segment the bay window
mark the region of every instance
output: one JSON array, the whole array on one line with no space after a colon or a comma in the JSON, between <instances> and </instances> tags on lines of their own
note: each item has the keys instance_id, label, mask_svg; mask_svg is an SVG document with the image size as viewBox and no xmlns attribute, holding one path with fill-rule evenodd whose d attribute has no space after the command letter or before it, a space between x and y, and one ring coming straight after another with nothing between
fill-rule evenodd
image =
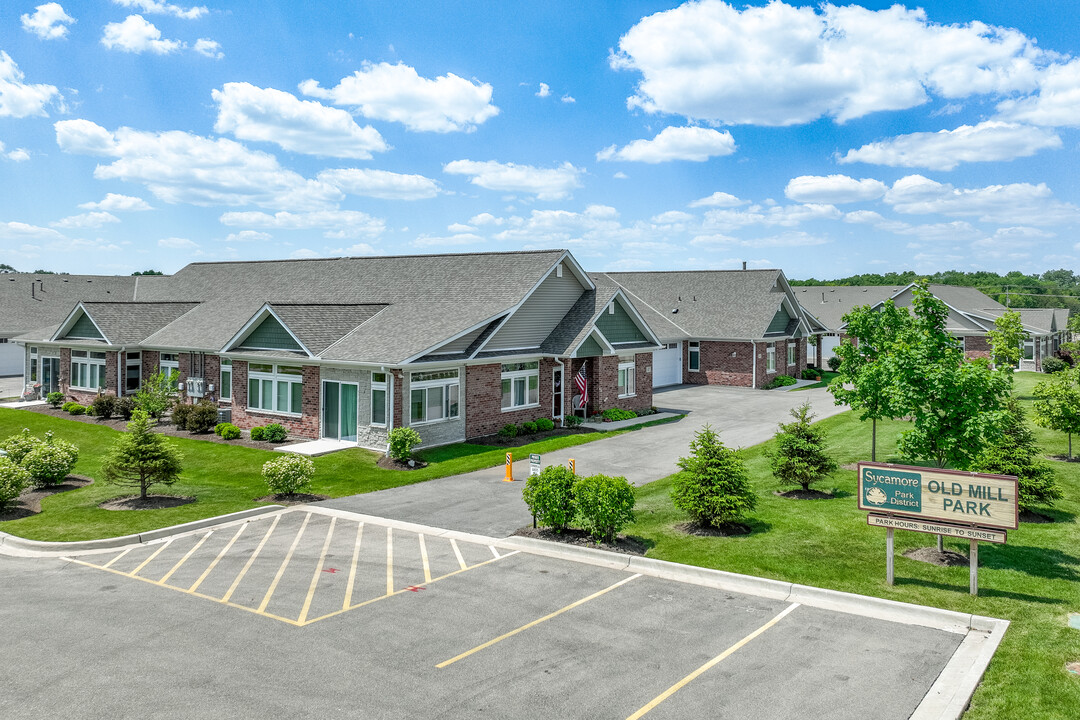
<instances>
[{"instance_id":1,"label":"bay window","mask_svg":"<svg viewBox=\"0 0 1080 720\"><path fill-rule=\"evenodd\" d=\"M302 367L267 364L251 363L249 367L248 390L248 409L296 415L302 414L303 372Z\"/></svg>"},{"instance_id":2,"label":"bay window","mask_svg":"<svg viewBox=\"0 0 1080 720\"><path fill-rule=\"evenodd\" d=\"M539 361L503 364L501 378L502 410L509 410L535 406L539 404Z\"/></svg>"},{"instance_id":3,"label":"bay window","mask_svg":"<svg viewBox=\"0 0 1080 720\"><path fill-rule=\"evenodd\" d=\"M449 370L412 373L410 383L410 418L411 424L429 423L454 419L459 416L459 370Z\"/></svg>"},{"instance_id":4,"label":"bay window","mask_svg":"<svg viewBox=\"0 0 1080 720\"><path fill-rule=\"evenodd\" d=\"M106 384L106 353L81 350L71 350L71 373L69 385L73 388L95 391L104 389Z\"/></svg>"}]
</instances>

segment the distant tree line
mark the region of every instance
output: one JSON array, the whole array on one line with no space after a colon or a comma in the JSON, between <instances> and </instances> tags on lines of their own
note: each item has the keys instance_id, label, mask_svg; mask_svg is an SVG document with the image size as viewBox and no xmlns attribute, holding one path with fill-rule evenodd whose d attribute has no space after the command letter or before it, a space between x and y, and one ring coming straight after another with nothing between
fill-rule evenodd
<instances>
[{"instance_id":1,"label":"distant tree line","mask_svg":"<svg viewBox=\"0 0 1080 720\"><path fill-rule=\"evenodd\" d=\"M132 276L160 276L164 274L162 271L150 270L132 272ZM0 263L0 274L13 273L20 272L10 265L5 263ZM48 270L38 269L29 274L51 274L66 275L69 273L52 271Z\"/></svg>"}]
</instances>

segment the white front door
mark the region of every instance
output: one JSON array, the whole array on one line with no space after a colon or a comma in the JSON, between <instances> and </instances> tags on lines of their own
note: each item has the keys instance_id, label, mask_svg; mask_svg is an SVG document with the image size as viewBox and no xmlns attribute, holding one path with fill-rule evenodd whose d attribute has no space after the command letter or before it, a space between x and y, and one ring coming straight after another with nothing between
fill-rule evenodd
<instances>
[{"instance_id":1,"label":"white front door","mask_svg":"<svg viewBox=\"0 0 1080 720\"><path fill-rule=\"evenodd\" d=\"M681 343L671 343L663 349L653 352L653 371L652 380L654 388L680 384L682 380L682 350Z\"/></svg>"}]
</instances>

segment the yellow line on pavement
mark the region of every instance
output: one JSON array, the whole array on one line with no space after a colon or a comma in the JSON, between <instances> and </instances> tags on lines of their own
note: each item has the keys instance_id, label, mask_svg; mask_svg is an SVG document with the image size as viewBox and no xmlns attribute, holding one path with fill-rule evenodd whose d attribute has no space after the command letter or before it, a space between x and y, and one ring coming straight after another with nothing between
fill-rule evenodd
<instances>
[{"instance_id":1,"label":"yellow line on pavement","mask_svg":"<svg viewBox=\"0 0 1080 720\"><path fill-rule=\"evenodd\" d=\"M626 720L638 720L657 706L703 673L728 657L758 636L776 624L800 605L794 602L761 627L751 633L716 657L688 675L644 706Z\"/></svg>"},{"instance_id":2,"label":"yellow line on pavement","mask_svg":"<svg viewBox=\"0 0 1080 720\"><path fill-rule=\"evenodd\" d=\"M499 642L544 622L603 595L641 576L641 574L634 574L612 585L589 596L581 599L547 615L471 649L437 665L437 668L442 669L479 651L492 646Z\"/></svg>"},{"instance_id":3,"label":"yellow line on pavement","mask_svg":"<svg viewBox=\"0 0 1080 720\"><path fill-rule=\"evenodd\" d=\"M431 576L429 563L424 536L421 532L418 536L424 574L424 582L431 582Z\"/></svg>"},{"instance_id":4,"label":"yellow line on pavement","mask_svg":"<svg viewBox=\"0 0 1080 720\"><path fill-rule=\"evenodd\" d=\"M389 595L394 592L393 577L393 554L392 531L392 527L387 527L387 536L386 540L387 554L386 577L386 594Z\"/></svg>"},{"instance_id":5,"label":"yellow line on pavement","mask_svg":"<svg viewBox=\"0 0 1080 720\"><path fill-rule=\"evenodd\" d=\"M238 575L234 580L227 592L220 600L227 603L237 588L241 581L260 553L275 529L282 515L275 515L270 527Z\"/></svg>"},{"instance_id":6,"label":"yellow line on pavement","mask_svg":"<svg viewBox=\"0 0 1080 720\"><path fill-rule=\"evenodd\" d=\"M202 545L214 532L211 530L201 537L197 543L169 570L164 577L157 581L157 583L163 585Z\"/></svg>"},{"instance_id":7,"label":"yellow line on pavement","mask_svg":"<svg viewBox=\"0 0 1080 720\"><path fill-rule=\"evenodd\" d=\"M322 573L324 561L330 545L337 517L332 516L328 530L319 559L315 567L307 595L300 614L297 620L298 624L303 624L309 611L318 582Z\"/></svg>"},{"instance_id":8,"label":"yellow line on pavement","mask_svg":"<svg viewBox=\"0 0 1080 720\"><path fill-rule=\"evenodd\" d=\"M460 567L463 570L467 568L466 563L458 546L454 539L450 539L450 542Z\"/></svg>"},{"instance_id":9,"label":"yellow line on pavement","mask_svg":"<svg viewBox=\"0 0 1080 720\"><path fill-rule=\"evenodd\" d=\"M249 523L243 523L235 534L196 581L186 591L194 594L195 591L212 571L220 561L232 547Z\"/></svg>"},{"instance_id":10,"label":"yellow line on pavement","mask_svg":"<svg viewBox=\"0 0 1080 720\"><path fill-rule=\"evenodd\" d=\"M365 601L341 610L335 611L319 617L309 620L303 624L306 626L321 620L325 619L404 593L412 591L413 588L407 587L388 594ZM519 553L520 551L515 550L500 557L485 561L469 567L465 569L456 570L439 577L433 578L430 582L419 585L413 587L417 588L429 586L439 581L482 566L508 558Z\"/></svg>"},{"instance_id":11,"label":"yellow line on pavement","mask_svg":"<svg viewBox=\"0 0 1080 720\"><path fill-rule=\"evenodd\" d=\"M102 566L97 566L104 569L108 568L114 563L125 556L130 553L133 548L129 547L120 553L106 564Z\"/></svg>"},{"instance_id":12,"label":"yellow line on pavement","mask_svg":"<svg viewBox=\"0 0 1080 720\"><path fill-rule=\"evenodd\" d=\"M172 543L173 538L169 538L153 553L137 567L129 573L132 577L136 576L142 569L152 561Z\"/></svg>"},{"instance_id":13,"label":"yellow line on pavement","mask_svg":"<svg viewBox=\"0 0 1080 720\"><path fill-rule=\"evenodd\" d=\"M351 604L351 600L354 587L358 558L360 552L364 522L359 522L358 524L353 556L342 608L343 610L347 610Z\"/></svg>"},{"instance_id":14,"label":"yellow line on pavement","mask_svg":"<svg viewBox=\"0 0 1080 720\"><path fill-rule=\"evenodd\" d=\"M295 538L279 568L259 607L258 612L264 612L290 561L303 535L312 514L311 512L307 513Z\"/></svg>"}]
</instances>

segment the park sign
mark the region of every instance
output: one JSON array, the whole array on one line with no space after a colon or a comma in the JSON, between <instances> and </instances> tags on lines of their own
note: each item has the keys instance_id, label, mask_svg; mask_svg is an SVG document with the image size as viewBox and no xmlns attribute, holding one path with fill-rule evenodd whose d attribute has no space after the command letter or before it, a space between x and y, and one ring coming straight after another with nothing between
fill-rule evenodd
<instances>
[{"instance_id":1,"label":"park sign","mask_svg":"<svg viewBox=\"0 0 1080 720\"><path fill-rule=\"evenodd\" d=\"M858 467L858 508L879 514L908 517L931 522L935 521L998 529L1016 529L1018 525L1018 505L1017 482L1016 477L896 465L859 462Z\"/></svg>"}]
</instances>

